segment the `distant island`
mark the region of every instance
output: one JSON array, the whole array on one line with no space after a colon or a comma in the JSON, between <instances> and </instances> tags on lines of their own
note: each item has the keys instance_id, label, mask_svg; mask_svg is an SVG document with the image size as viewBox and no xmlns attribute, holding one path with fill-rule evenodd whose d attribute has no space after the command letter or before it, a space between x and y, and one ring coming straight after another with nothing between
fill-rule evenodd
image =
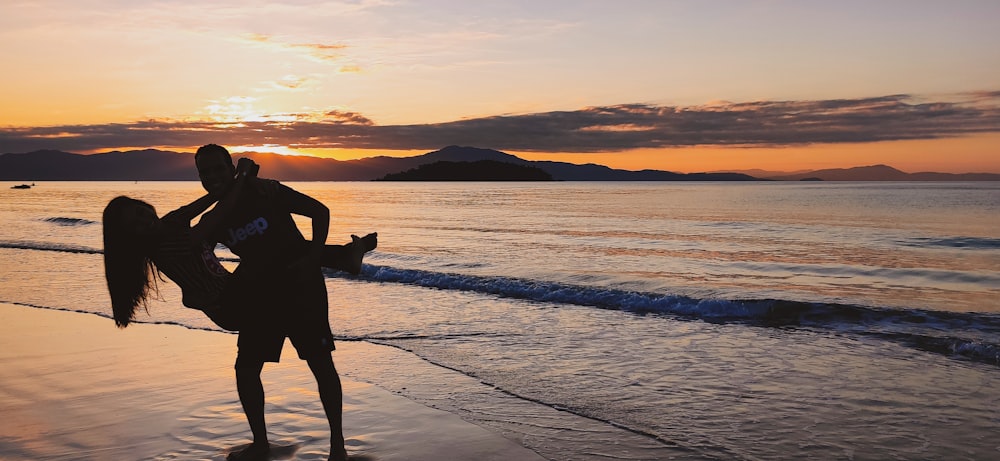
<instances>
[{"instance_id":1,"label":"distant island","mask_svg":"<svg viewBox=\"0 0 1000 461\"><path fill-rule=\"evenodd\" d=\"M553 181L552 175L539 168L492 160L479 160L471 162L439 161L433 163L421 165L403 172L388 174L377 181Z\"/></svg>"},{"instance_id":2,"label":"distant island","mask_svg":"<svg viewBox=\"0 0 1000 461\"><path fill-rule=\"evenodd\" d=\"M995 181L1000 180L1000 175L987 173L976 173L956 174L929 172L907 173L886 165L874 165L841 169L826 169L794 174L768 176L763 179L782 181Z\"/></svg>"},{"instance_id":3,"label":"distant island","mask_svg":"<svg viewBox=\"0 0 1000 461\"><path fill-rule=\"evenodd\" d=\"M551 161L530 161L499 151L474 147L449 146L439 150L411 157L379 156L347 161L306 156L291 156L268 153L238 153L235 157L248 157L261 165L261 176L284 181L360 181L385 180L388 175L401 174L440 162L460 162L451 168L448 179L387 179L397 180L511 180L507 179L465 179L478 174L476 162L484 160L539 170L549 175L550 180L563 181L798 181L803 179L829 181L1000 181L1000 174L984 173L953 174L928 172L908 173L883 165L786 173L770 172L731 172L679 173L657 170L622 170L596 164L575 164ZM194 181L198 179L192 154L147 149L123 152L117 151L88 155L49 150L0 154L0 181ZM438 165L425 171L441 173L450 167Z\"/></svg>"}]
</instances>

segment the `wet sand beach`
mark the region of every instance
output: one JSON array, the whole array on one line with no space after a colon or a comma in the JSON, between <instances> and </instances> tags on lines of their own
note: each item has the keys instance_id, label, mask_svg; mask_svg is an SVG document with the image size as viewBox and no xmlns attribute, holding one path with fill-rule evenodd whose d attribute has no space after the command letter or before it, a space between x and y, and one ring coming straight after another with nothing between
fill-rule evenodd
<instances>
[{"instance_id":1,"label":"wet sand beach","mask_svg":"<svg viewBox=\"0 0 1000 461\"><path fill-rule=\"evenodd\" d=\"M0 415L0 458L7 460L147 459L222 460L228 452L249 442L249 432L237 398L232 370L236 335L193 330L175 325L134 324L124 330L115 328L112 320L91 314L0 304ZM349 453L357 460L527 460L543 458L499 434L462 420L458 416L425 406L366 383L343 379L345 435ZM297 359L293 348L287 345L281 363L266 366L263 376L267 399L267 418L275 459L325 460L329 451L328 431L313 381L304 362ZM340 342L334 356L335 363L361 367L373 348L358 343Z\"/></svg>"}]
</instances>

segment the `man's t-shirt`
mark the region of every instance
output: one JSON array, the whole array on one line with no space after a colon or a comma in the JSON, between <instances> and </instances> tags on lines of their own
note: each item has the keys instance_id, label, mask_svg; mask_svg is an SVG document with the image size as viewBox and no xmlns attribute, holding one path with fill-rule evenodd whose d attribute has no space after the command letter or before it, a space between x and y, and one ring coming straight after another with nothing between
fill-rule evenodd
<instances>
[{"instance_id":1,"label":"man's t-shirt","mask_svg":"<svg viewBox=\"0 0 1000 461\"><path fill-rule=\"evenodd\" d=\"M306 254L309 244L295 224L290 211L292 201L300 198L299 193L275 181L256 179L247 184L213 236L240 257L240 262L224 296L227 300L243 307L245 324L251 328L275 328L286 331L294 331L310 324L325 324L328 304L325 282L319 265L309 267L292 265Z\"/></svg>"},{"instance_id":2,"label":"man's t-shirt","mask_svg":"<svg viewBox=\"0 0 1000 461\"><path fill-rule=\"evenodd\" d=\"M240 272L251 271L247 275L268 275L281 273L290 263L302 256L307 248L307 242L295 224L290 212L289 199L295 192L288 187L274 181L260 180L254 179L255 183L245 185L242 193L213 236L215 240L223 244L240 257Z\"/></svg>"}]
</instances>

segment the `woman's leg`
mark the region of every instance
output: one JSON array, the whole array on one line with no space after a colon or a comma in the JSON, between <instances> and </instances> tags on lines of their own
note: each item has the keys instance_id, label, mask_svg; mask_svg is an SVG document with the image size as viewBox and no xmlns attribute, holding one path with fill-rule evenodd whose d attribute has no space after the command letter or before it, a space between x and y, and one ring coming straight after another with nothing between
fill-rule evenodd
<instances>
[{"instance_id":1,"label":"woman's leg","mask_svg":"<svg viewBox=\"0 0 1000 461\"><path fill-rule=\"evenodd\" d=\"M328 268L340 270L347 272L353 275L358 275L361 269L361 265L364 253L371 251L377 247L377 233L371 233L363 237L352 236L353 241L345 245L326 245L321 260L321 265Z\"/></svg>"}]
</instances>

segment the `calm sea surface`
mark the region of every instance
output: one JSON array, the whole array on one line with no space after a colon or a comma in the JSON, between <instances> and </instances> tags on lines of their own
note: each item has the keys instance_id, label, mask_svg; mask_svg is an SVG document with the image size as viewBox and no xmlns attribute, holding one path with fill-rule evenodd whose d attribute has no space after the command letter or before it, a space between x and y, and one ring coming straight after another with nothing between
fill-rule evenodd
<instances>
[{"instance_id":1,"label":"calm sea surface","mask_svg":"<svg viewBox=\"0 0 1000 461\"><path fill-rule=\"evenodd\" d=\"M294 188L318 198L332 210L331 243L349 241L349 234L379 233L379 248L369 255L361 277L328 272L332 327L341 340L366 341L386 348L385 361L342 372L495 429L554 460L756 459L1000 459L1000 183L560 183L289 183ZM103 278L100 214L108 200L121 193L149 201L163 214L200 196L199 183L53 182L20 191L0 182L0 301L37 307L75 310L108 316L110 309ZM145 321L174 323L191 328L213 328L200 312L183 308L175 285L166 284ZM219 254L235 264L235 257L220 246Z\"/></svg>"}]
</instances>

